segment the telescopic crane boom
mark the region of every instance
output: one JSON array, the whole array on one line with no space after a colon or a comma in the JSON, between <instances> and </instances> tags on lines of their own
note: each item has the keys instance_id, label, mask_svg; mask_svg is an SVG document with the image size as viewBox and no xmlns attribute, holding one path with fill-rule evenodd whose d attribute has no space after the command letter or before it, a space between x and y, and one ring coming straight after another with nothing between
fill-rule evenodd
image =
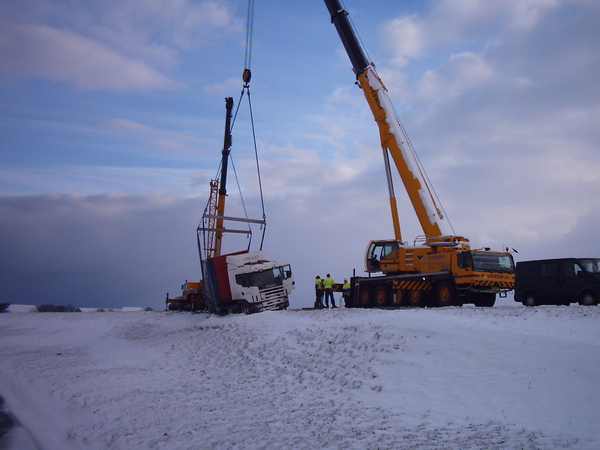
<instances>
[{"instance_id":1,"label":"telescopic crane boom","mask_svg":"<svg viewBox=\"0 0 600 450\"><path fill-rule=\"evenodd\" d=\"M408 138L395 112L383 83L375 71L373 64L369 63L361 47L348 18L348 14L341 6L339 0L324 0L330 12L332 22L335 26L350 59L359 85L363 91L370 108L379 127L380 137L386 170L394 230L396 239L401 241L400 228L397 209L389 164L390 153L413 206L422 229L427 237L449 236L453 234L452 230L435 200L433 190L429 185Z\"/></svg>"},{"instance_id":2,"label":"telescopic crane boom","mask_svg":"<svg viewBox=\"0 0 600 450\"><path fill-rule=\"evenodd\" d=\"M378 126L383 153L395 240L371 241L367 249L365 260L366 271L370 273L382 272L384 276L352 277L349 306L385 306L390 304L416 306L434 305L443 306L470 303L480 306L493 306L497 292L502 295L514 288L514 263L510 253L471 250L468 239L455 235L436 200L434 192L428 182L423 169L389 99L386 88L376 72L373 64L368 61L348 18L348 14L342 7L339 0L324 0L334 24L352 64L358 85L362 90ZM400 176L425 236L424 245L409 247L402 240L389 158L390 154Z\"/></svg>"},{"instance_id":3,"label":"telescopic crane boom","mask_svg":"<svg viewBox=\"0 0 600 450\"><path fill-rule=\"evenodd\" d=\"M216 216L217 216L214 247L214 252L211 257L221 256L223 232L223 218L225 210L225 202L227 194L227 187L226 189L229 154L230 154L232 142L231 131L231 121L233 106L233 99L230 97L226 97L226 115L224 135L224 141L222 153L221 170L218 195L218 199L216 207Z\"/></svg>"}]
</instances>

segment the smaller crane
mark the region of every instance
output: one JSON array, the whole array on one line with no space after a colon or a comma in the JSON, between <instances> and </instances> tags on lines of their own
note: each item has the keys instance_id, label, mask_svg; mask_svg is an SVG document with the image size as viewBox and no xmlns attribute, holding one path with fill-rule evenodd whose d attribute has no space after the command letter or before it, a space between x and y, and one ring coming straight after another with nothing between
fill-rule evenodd
<instances>
[{"instance_id":1,"label":"smaller crane","mask_svg":"<svg viewBox=\"0 0 600 450\"><path fill-rule=\"evenodd\" d=\"M249 0L247 25L245 66L242 77L244 83L238 104L238 108L245 93L247 94L252 130L263 218L257 219L224 215L227 195L227 182L232 143L232 130L237 114L233 115L234 103L231 97L225 98L226 108L225 127L219 177L210 181L210 192L207 204L197 231L197 241L202 277L199 282L186 282L182 287L182 296L175 299L169 299L167 293L167 308L172 309L207 310L214 313L223 314L240 312L245 313L285 309L289 306L289 296L295 285L290 264L281 265L269 259L261 252L266 229L266 219L249 86L251 75L250 69L254 10L254 0ZM248 237L248 244L246 249L223 255L223 244L224 236L229 233L244 234ZM260 250L250 252L252 232L251 224L259 225L262 230ZM226 227L229 222L246 223L249 227L243 230Z\"/></svg>"}]
</instances>

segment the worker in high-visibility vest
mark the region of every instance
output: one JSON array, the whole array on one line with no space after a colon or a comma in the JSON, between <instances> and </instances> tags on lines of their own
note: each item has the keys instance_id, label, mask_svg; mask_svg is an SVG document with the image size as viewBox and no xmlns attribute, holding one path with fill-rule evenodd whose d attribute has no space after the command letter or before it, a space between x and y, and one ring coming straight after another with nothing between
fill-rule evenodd
<instances>
[{"instance_id":1,"label":"worker in high-visibility vest","mask_svg":"<svg viewBox=\"0 0 600 450\"><path fill-rule=\"evenodd\" d=\"M335 302L333 294L334 281L328 273L327 276L323 281L323 285L325 293L325 307L329 309L329 299L331 299L331 302L332 308L336 308Z\"/></svg>"},{"instance_id":2,"label":"worker in high-visibility vest","mask_svg":"<svg viewBox=\"0 0 600 450\"><path fill-rule=\"evenodd\" d=\"M315 291L316 297L315 304L314 308L323 308L323 279L321 279L317 274L315 281Z\"/></svg>"},{"instance_id":3,"label":"worker in high-visibility vest","mask_svg":"<svg viewBox=\"0 0 600 450\"><path fill-rule=\"evenodd\" d=\"M344 279L344 282L342 288L342 297L344 301L344 306L348 307L348 302L350 294L350 290L351 286L350 283L348 283L347 279Z\"/></svg>"}]
</instances>

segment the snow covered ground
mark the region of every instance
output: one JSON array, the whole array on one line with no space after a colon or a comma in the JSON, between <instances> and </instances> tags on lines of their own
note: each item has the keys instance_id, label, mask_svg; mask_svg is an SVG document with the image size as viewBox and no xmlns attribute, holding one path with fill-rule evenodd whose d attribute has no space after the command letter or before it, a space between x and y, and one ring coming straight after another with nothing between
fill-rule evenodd
<instances>
[{"instance_id":1,"label":"snow covered ground","mask_svg":"<svg viewBox=\"0 0 600 450\"><path fill-rule=\"evenodd\" d=\"M43 449L356 449L600 449L600 307L531 307L509 306L480 309L472 307L435 309L286 311L221 317L187 313L141 312L0 314L0 392L10 409Z\"/></svg>"}]
</instances>

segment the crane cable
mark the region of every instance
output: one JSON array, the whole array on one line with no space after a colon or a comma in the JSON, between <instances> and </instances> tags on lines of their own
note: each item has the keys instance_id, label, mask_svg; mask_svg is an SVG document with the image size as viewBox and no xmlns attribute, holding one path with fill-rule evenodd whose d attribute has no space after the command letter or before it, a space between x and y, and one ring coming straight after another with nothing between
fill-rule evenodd
<instances>
[{"instance_id":1,"label":"crane cable","mask_svg":"<svg viewBox=\"0 0 600 450\"><path fill-rule=\"evenodd\" d=\"M249 85L251 78L251 66L252 44L254 17L254 0L248 0L248 4L246 28L246 42L244 62L244 68L242 78L244 83L236 109L233 118L231 127L232 131L235 123L244 94L247 94L252 133L259 188L262 212L263 224L260 228L263 230L260 248L262 251L266 228L266 216L264 198L257 145L255 128L251 98ZM246 208L238 181L238 187L244 211L247 219ZM237 175L232 159L232 165L237 179Z\"/></svg>"},{"instance_id":2,"label":"crane cable","mask_svg":"<svg viewBox=\"0 0 600 450\"><path fill-rule=\"evenodd\" d=\"M251 65L252 43L253 32L254 16L254 0L248 0L248 5L246 27L246 42L244 62L244 69L242 77L245 87L248 87L251 77L251 71L250 69Z\"/></svg>"}]
</instances>

